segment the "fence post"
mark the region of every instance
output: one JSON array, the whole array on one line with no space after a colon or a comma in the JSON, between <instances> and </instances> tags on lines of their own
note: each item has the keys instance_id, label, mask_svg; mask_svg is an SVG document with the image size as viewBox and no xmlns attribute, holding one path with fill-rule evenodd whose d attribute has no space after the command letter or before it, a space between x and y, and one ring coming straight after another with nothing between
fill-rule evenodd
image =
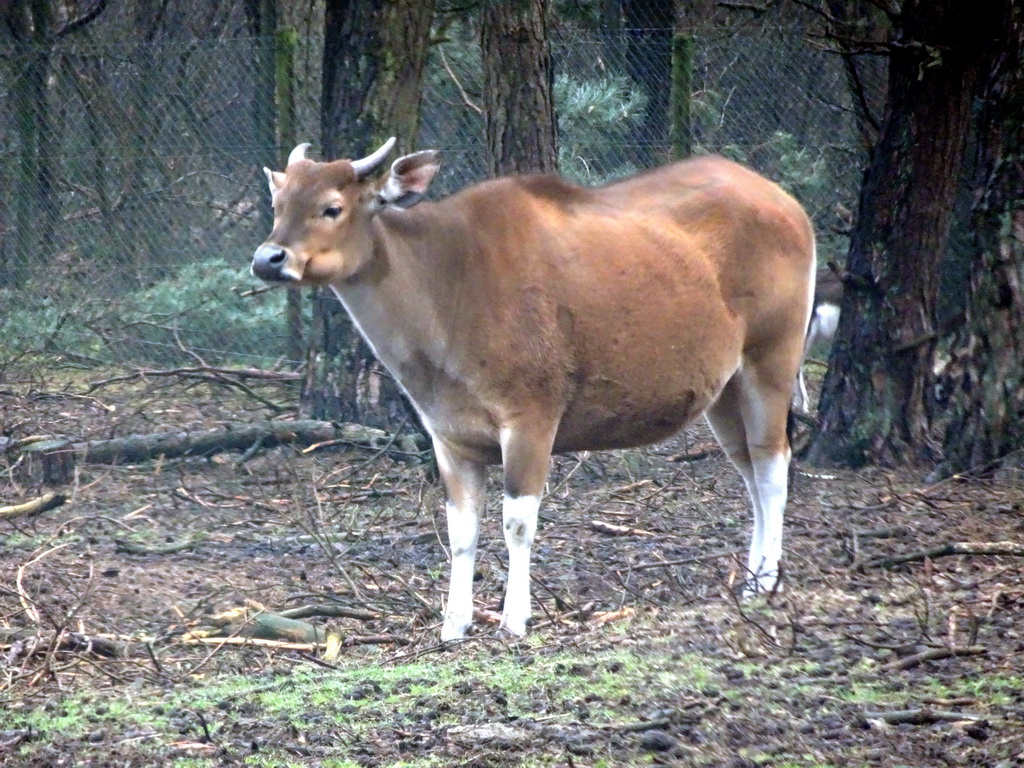
<instances>
[{"instance_id":1,"label":"fence post","mask_svg":"<svg viewBox=\"0 0 1024 768\"><path fill-rule=\"evenodd\" d=\"M692 115L691 111L694 50L694 37L690 34L678 32L673 36L672 51L671 103L671 142L673 159L680 159L692 155Z\"/></svg>"}]
</instances>

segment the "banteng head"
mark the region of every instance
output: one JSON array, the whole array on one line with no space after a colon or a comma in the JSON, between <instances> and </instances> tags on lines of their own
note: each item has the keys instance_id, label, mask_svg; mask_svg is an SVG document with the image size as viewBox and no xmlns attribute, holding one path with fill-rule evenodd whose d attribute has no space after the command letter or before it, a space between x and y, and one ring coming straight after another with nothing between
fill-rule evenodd
<instances>
[{"instance_id":1,"label":"banteng head","mask_svg":"<svg viewBox=\"0 0 1024 768\"><path fill-rule=\"evenodd\" d=\"M385 207L410 208L421 199L438 169L437 152L430 150L404 156L395 161L382 185L370 178L382 165L396 142L392 137L375 152L363 159L319 163L305 157L308 144L300 144L290 155L284 173L264 168L269 183L274 211L274 228L267 241L255 251L251 273L268 282L286 282L296 284L324 284L350 278L364 267L372 254L371 219Z\"/></svg>"}]
</instances>

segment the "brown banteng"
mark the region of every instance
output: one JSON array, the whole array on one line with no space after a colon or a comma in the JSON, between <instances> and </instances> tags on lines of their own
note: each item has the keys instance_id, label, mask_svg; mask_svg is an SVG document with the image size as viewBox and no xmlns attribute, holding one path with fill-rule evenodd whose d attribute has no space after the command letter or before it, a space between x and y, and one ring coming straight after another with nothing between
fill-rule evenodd
<instances>
[{"instance_id":1,"label":"brown banteng","mask_svg":"<svg viewBox=\"0 0 1024 768\"><path fill-rule=\"evenodd\" d=\"M817 270L812 313L808 326L804 348L804 359L816 344L827 344L833 340L838 326L840 307L842 302L843 284L841 277L829 266ZM805 413L809 412L810 406L802 366L793 390L792 408Z\"/></svg>"},{"instance_id":2,"label":"brown banteng","mask_svg":"<svg viewBox=\"0 0 1024 768\"><path fill-rule=\"evenodd\" d=\"M252 272L268 282L331 286L379 358L402 385L430 433L444 483L452 564L442 638L462 638L473 616L472 586L479 516L485 501L485 467L501 463L504 471L503 529L510 557L501 626L514 633L524 634L530 614L529 557L551 453L645 445L670 436L703 413L747 485L755 513L747 585L750 590L771 590L778 578L790 451L785 431L789 402L801 357L814 287L814 235L806 213L794 199L770 181L723 158L705 157L676 163L597 189L580 188L552 175L488 180L438 202L417 204L439 168L436 151L401 156L381 182L369 180L394 145L392 139L367 158L320 163L305 158L306 144L293 150L284 173L267 171L275 211L273 232L254 254Z\"/></svg>"}]
</instances>

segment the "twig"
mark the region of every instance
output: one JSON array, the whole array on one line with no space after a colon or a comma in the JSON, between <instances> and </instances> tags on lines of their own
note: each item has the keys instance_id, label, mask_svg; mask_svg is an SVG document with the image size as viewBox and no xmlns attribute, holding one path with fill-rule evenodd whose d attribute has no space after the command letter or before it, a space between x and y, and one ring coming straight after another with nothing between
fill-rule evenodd
<instances>
[{"instance_id":1,"label":"twig","mask_svg":"<svg viewBox=\"0 0 1024 768\"><path fill-rule=\"evenodd\" d=\"M16 589L24 611L36 625L40 624L40 616L27 592L24 587L23 582L26 569L38 562L50 554L71 545L74 542L65 542L41 553L19 567L16 574Z\"/></svg>"},{"instance_id":2,"label":"twig","mask_svg":"<svg viewBox=\"0 0 1024 768\"><path fill-rule=\"evenodd\" d=\"M442 63L446 71L459 92L464 104L472 109L479 114L483 114L482 108L475 104L469 97L458 78L451 68L447 60L444 50L444 46L439 46L438 49L440 53Z\"/></svg>"},{"instance_id":3,"label":"twig","mask_svg":"<svg viewBox=\"0 0 1024 768\"><path fill-rule=\"evenodd\" d=\"M735 557L742 554L742 550L737 549L735 550L721 551L687 558L660 562L651 562L641 563L630 566L630 570L635 571L663 567L669 567L688 564L726 557Z\"/></svg>"},{"instance_id":4,"label":"twig","mask_svg":"<svg viewBox=\"0 0 1024 768\"><path fill-rule=\"evenodd\" d=\"M139 370L129 374L109 378L94 382L87 388L86 393L111 384L152 377L191 376L198 374L211 374L232 376L244 379L299 381L302 377L301 373L290 371L275 371L252 368L225 368L206 365L169 369L147 370Z\"/></svg>"},{"instance_id":5,"label":"twig","mask_svg":"<svg viewBox=\"0 0 1024 768\"><path fill-rule=\"evenodd\" d=\"M591 520L587 522L587 527L597 532L609 535L649 537L654 536L652 532L627 526L618 525L599 520Z\"/></svg>"}]
</instances>

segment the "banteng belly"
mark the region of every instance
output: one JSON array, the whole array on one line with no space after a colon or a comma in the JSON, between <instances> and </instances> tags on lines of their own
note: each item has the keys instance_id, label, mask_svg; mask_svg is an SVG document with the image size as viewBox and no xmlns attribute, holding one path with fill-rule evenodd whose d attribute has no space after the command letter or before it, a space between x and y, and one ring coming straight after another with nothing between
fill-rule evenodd
<instances>
[{"instance_id":1,"label":"banteng belly","mask_svg":"<svg viewBox=\"0 0 1024 768\"><path fill-rule=\"evenodd\" d=\"M672 435L698 418L716 398L739 365L739 345L724 338L718 347L699 344L699 335L679 344L641 347L617 360L612 360L603 370L586 373L577 379L578 385L564 412L554 445L555 452L633 447L660 441Z\"/></svg>"}]
</instances>

